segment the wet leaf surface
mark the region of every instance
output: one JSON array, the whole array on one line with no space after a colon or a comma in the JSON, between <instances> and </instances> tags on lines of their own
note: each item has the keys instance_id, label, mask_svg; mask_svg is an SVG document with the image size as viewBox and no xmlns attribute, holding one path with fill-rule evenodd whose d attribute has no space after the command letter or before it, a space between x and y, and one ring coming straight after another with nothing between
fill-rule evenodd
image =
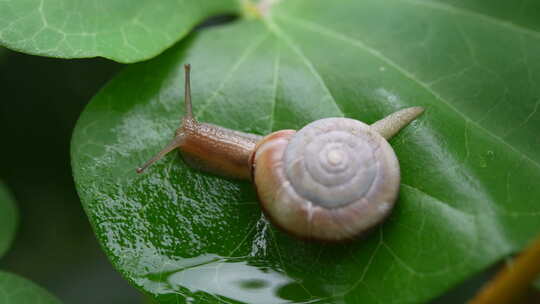
<instances>
[{"instance_id":1,"label":"wet leaf surface","mask_svg":"<svg viewBox=\"0 0 540 304\"><path fill-rule=\"evenodd\" d=\"M321 1L284 1L262 20L247 20L197 33L153 60L128 67L92 100L77 124L72 143L72 163L79 194L96 233L114 266L138 288L155 296L161 303L180 303L184 301L277 303L281 302L412 303L426 301L519 248L540 230L537 181L540 177L540 111L540 59L540 18L528 18L532 10L500 7L488 1L465 2L421 1L343 1L339 6ZM410 106L424 106L427 112L390 141L400 160L402 179L399 202L389 220L365 239L348 244L331 245L301 242L279 231L263 218L252 184L207 175L187 167L176 153L169 155L140 176L134 170L169 141L183 114L182 64L191 62L194 109L198 119L233 129L260 134L287 128L297 129L314 120L325 117L344 116L371 123L396 110Z\"/></svg>"}]
</instances>

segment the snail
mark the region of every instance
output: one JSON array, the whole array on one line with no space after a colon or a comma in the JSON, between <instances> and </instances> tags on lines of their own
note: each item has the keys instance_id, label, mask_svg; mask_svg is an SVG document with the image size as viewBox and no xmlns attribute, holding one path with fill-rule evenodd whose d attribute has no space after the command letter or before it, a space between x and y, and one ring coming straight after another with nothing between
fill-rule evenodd
<instances>
[{"instance_id":1,"label":"snail","mask_svg":"<svg viewBox=\"0 0 540 304\"><path fill-rule=\"evenodd\" d=\"M292 130L282 130L263 136L232 130L211 124L198 122L192 114L190 79L190 64L185 64L185 114L180 127L176 130L174 139L162 150L136 171L139 173L171 151L178 148L185 162L194 168L231 178L248 179L253 181L263 210L272 223L298 238L332 242L350 240L362 235L383 221L390 213L397 198L400 181L399 163L395 153L387 140L424 112L422 107L411 107L400 110L370 125L350 118L324 118L310 123L298 131Z\"/></svg>"}]
</instances>

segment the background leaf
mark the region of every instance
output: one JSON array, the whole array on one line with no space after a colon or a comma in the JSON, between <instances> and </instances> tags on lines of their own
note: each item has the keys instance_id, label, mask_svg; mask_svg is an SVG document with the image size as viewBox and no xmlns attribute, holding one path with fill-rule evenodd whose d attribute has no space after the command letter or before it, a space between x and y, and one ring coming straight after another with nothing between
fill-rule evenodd
<instances>
[{"instance_id":1,"label":"background leaf","mask_svg":"<svg viewBox=\"0 0 540 304\"><path fill-rule=\"evenodd\" d=\"M526 19L532 10L502 7L486 1L448 3L416 1L342 1L338 6L325 1L297 1L285 1L263 20L245 21L199 33L151 61L129 67L92 100L77 124L72 143L72 164L80 197L100 241L113 263L133 284L165 303L182 302L181 298L220 302L256 302L310 301L360 303L414 303L426 301L519 248L540 231L539 189L532 183L540 178L539 134L540 74L538 19ZM136 175L134 169L169 141L182 116L182 63L192 63L194 108L198 119L234 129L261 134L284 128L298 128L318 118L343 115L370 123L400 108L418 105L426 107L426 113L391 141L401 162L402 180L399 201L390 219L367 239L349 244L325 245L298 241L276 230L262 216L251 184L216 178L188 168L177 155L170 155L142 175Z\"/></svg>"},{"instance_id":2,"label":"background leaf","mask_svg":"<svg viewBox=\"0 0 540 304\"><path fill-rule=\"evenodd\" d=\"M17 212L15 204L13 198L9 192L5 184L0 181L0 258L4 255L9 248L14 238L17 224Z\"/></svg>"},{"instance_id":3,"label":"background leaf","mask_svg":"<svg viewBox=\"0 0 540 304\"><path fill-rule=\"evenodd\" d=\"M160 1L135 1L125 0L109 1L105 0L93 1L78 0L74 1L52 0L9 0L0 2L0 44L14 50L30 54L64 58L79 58L100 56L121 62L134 62L144 60L155 56L186 35L195 25L209 16L219 13L231 13L237 11L237 0L225 0L215 1L211 0L189 1L166 0Z\"/></svg>"},{"instance_id":4,"label":"background leaf","mask_svg":"<svg viewBox=\"0 0 540 304\"><path fill-rule=\"evenodd\" d=\"M0 271L0 302L4 304L33 304L37 303L44 304L58 304L62 303L44 289L32 282L14 274L4 272Z\"/></svg>"}]
</instances>

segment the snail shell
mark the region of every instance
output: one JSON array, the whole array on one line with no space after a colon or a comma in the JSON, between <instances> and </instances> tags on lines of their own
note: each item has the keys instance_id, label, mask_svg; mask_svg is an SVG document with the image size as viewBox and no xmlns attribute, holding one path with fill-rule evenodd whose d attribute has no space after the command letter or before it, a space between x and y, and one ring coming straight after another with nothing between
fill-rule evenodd
<instances>
[{"instance_id":1,"label":"snail shell","mask_svg":"<svg viewBox=\"0 0 540 304\"><path fill-rule=\"evenodd\" d=\"M346 118L327 118L312 122L297 132L290 130L278 131L267 136L257 145L253 159L253 177L262 207L273 223L299 238L335 241L350 239L363 233L384 220L391 211L398 194L400 177L398 160L392 148L382 136L360 121Z\"/></svg>"}]
</instances>

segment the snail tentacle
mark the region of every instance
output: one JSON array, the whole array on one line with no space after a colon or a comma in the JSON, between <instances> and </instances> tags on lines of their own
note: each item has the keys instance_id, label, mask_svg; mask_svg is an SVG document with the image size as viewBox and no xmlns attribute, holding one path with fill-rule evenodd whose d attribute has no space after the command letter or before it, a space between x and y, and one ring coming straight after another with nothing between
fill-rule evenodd
<instances>
[{"instance_id":1,"label":"snail tentacle","mask_svg":"<svg viewBox=\"0 0 540 304\"><path fill-rule=\"evenodd\" d=\"M372 130L378 133L387 140L392 137L411 122L423 113L424 109L425 108L417 106L403 109L393 113L380 120L373 123L370 127Z\"/></svg>"}]
</instances>

